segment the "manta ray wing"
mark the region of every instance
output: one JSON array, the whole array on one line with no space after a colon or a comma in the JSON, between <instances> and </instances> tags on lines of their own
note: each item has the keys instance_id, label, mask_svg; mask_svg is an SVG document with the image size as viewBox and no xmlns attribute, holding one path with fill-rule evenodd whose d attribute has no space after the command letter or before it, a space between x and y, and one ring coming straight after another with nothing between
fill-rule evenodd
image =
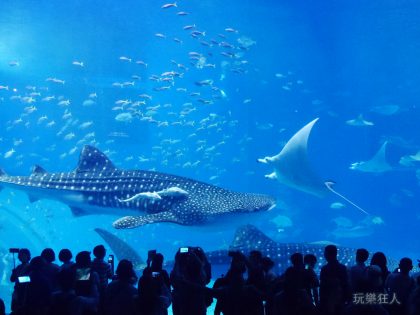
<instances>
[{"instance_id":1,"label":"manta ray wing","mask_svg":"<svg viewBox=\"0 0 420 315\"><path fill-rule=\"evenodd\" d=\"M350 167L350 169L354 170L363 171L361 172L379 173L386 172L392 170L392 167L387 163L386 158L386 148L388 141L385 141L382 145L380 149L378 151L371 159L367 161L357 162L353 163Z\"/></svg>"},{"instance_id":2,"label":"manta ray wing","mask_svg":"<svg viewBox=\"0 0 420 315\"><path fill-rule=\"evenodd\" d=\"M281 183L288 186L319 197L322 197L328 192L323 182L313 170L308 160L307 147L308 139L313 126L318 120L318 118L316 118L301 129L288 141L279 154L272 157L266 157L262 159L258 159L259 162L271 164L274 166L274 172L266 177L276 179Z\"/></svg>"},{"instance_id":3,"label":"manta ray wing","mask_svg":"<svg viewBox=\"0 0 420 315\"><path fill-rule=\"evenodd\" d=\"M312 169L308 159L307 148L308 139L313 126L318 121L318 117L302 128L288 141L279 154L275 156L262 158L257 160L259 162L273 165L275 169L273 173L266 175L267 178L276 179L281 183L295 189L320 197L324 197L328 191L332 192L358 209L367 215L369 213L347 198L333 189L334 181L322 181Z\"/></svg>"}]
</instances>

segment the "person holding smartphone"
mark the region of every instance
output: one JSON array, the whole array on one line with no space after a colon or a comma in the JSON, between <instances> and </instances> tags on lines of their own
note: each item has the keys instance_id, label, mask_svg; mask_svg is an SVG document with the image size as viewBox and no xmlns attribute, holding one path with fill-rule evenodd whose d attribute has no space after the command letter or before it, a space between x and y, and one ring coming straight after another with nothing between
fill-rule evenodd
<instances>
[{"instance_id":1,"label":"person holding smartphone","mask_svg":"<svg viewBox=\"0 0 420 315\"><path fill-rule=\"evenodd\" d=\"M24 295L27 284L19 282L19 277L28 276L29 272L29 263L31 259L31 254L29 250L25 248L21 248L23 249L18 249L18 259L21 263L17 267L13 269L11 274L10 281L15 283L13 292L12 296L12 300L11 307L12 311L16 311L20 307L23 305ZM11 249L11 252L13 253L17 250Z\"/></svg>"},{"instance_id":2,"label":"person holding smartphone","mask_svg":"<svg viewBox=\"0 0 420 315\"><path fill-rule=\"evenodd\" d=\"M151 262L150 268L152 273L156 273L159 274L164 283L167 287L169 290L170 288L170 280L168 272L164 269L163 268L164 257L161 253L156 253L153 258Z\"/></svg>"}]
</instances>

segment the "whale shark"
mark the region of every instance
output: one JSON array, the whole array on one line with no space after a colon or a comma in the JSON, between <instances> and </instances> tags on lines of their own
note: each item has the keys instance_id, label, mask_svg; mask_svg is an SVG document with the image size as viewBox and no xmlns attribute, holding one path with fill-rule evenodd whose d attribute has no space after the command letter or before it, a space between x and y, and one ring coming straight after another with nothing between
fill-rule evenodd
<instances>
[{"instance_id":1,"label":"whale shark","mask_svg":"<svg viewBox=\"0 0 420 315\"><path fill-rule=\"evenodd\" d=\"M268 156L257 159L257 162L270 165L274 167L274 172L264 176L267 178L276 180L285 185L290 187L321 198L325 196L330 191L353 206L362 212L369 215L369 213L343 195L337 192L334 188L335 182L330 180L325 181L321 180L317 174L313 171L308 158L307 150L308 140L312 129L318 118L310 122L293 135L278 154L273 156Z\"/></svg>"},{"instance_id":2,"label":"whale shark","mask_svg":"<svg viewBox=\"0 0 420 315\"><path fill-rule=\"evenodd\" d=\"M49 173L39 166L34 166L31 176L9 176L4 171L0 171L0 186L25 191L28 195L31 202L44 198L57 200L65 203L70 207L74 215L79 216L91 214L116 214L122 216L112 224L117 229L135 228L147 224L161 222L170 222L182 225L198 225L208 223L219 217L227 214L250 213L270 210L275 207L275 199L269 195L235 192L202 182L187 178L153 171L135 170L125 170L116 168L106 155L93 146L87 145L81 151L78 164L74 171L61 173Z\"/></svg>"},{"instance_id":3,"label":"whale shark","mask_svg":"<svg viewBox=\"0 0 420 315\"><path fill-rule=\"evenodd\" d=\"M245 255L249 255L250 252L256 250L261 252L263 256L270 257L274 263L274 271L278 273L284 272L290 265L290 256L294 253L298 252L304 254L314 254L317 259L317 263L319 267L325 264L324 251L326 245L336 245L338 250L337 258L343 264L347 266L352 266L355 262L356 249L351 247L341 246L328 241L312 242L295 242L281 243L273 240L253 225L249 224L238 227L235 233L231 244L228 248L206 252L207 257L212 266L229 266L231 259L229 255L229 251L233 251L240 252ZM120 239L115 235L102 229L94 229L101 236L114 252L118 259L128 258L134 250L125 242ZM389 271L398 268L398 260L391 257L387 257ZM168 268L172 267L174 262L169 260L164 264Z\"/></svg>"}]
</instances>

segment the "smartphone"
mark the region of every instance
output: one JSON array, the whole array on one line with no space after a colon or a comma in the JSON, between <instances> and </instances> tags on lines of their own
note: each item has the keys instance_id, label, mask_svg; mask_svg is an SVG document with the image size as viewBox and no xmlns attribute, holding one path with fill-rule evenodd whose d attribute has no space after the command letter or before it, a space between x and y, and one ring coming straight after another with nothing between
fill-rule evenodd
<instances>
[{"instance_id":1,"label":"smartphone","mask_svg":"<svg viewBox=\"0 0 420 315\"><path fill-rule=\"evenodd\" d=\"M158 272L152 272L152 277L156 278L157 277L161 274Z\"/></svg>"},{"instance_id":2,"label":"smartphone","mask_svg":"<svg viewBox=\"0 0 420 315\"><path fill-rule=\"evenodd\" d=\"M108 263L111 264L115 263L114 262L114 255L109 255L108 259Z\"/></svg>"},{"instance_id":3,"label":"smartphone","mask_svg":"<svg viewBox=\"0 0 420 315\"><path fill-rule=\"evenodd\" d=\"M180 248L180 253L188 253L189 249L188 247L184 247Z\"/></svg>"},{"instance_id":4,"label":"smartphone","mask_svg":"<svg viewBox=\"0 0 420 315\"><path fill-rule=\"evenodd\" d=\"M309 269L309 265L305 265L305 269L308 270Z\"/></svg>"},{"instance_id":5,"label":"smartphone","mask_svg":"<svg viewBox=\"0 0 420 315\"><path fill-rule=\"evenodd\" d=\"M16 253L19 253L19 248L10 248L9 251L9 253L14 253L12 254Z\"/></svg>"},{"instance_id":6,"label":"smartphone","mask_svg":"<svg viewBox=\"0 0 420 315\"><path fill-rule=\"evenodd\" d=\"M22 276L18 277L18 282L21 283L29 283L30 281L30 277L28 276Z\"/></svg>"}]
</instances>

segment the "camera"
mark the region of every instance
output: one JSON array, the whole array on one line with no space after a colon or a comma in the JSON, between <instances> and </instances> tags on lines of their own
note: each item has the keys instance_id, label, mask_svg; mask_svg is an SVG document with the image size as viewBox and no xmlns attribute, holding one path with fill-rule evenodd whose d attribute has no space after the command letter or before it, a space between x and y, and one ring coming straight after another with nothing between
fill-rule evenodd
<instances>
[{"instance_id":1,"label":"camera","mask_svg":"<svg viewBox=\"0 0 420 315\"><path fill-rule=\"evenodd\" d=\"M9 253L16 254L20 253L19 252L19 248L10 248L9 251Z\"/></svg>"},{"instance_id":2,"label":"camera","mask_svg":"<svg viewBox=\"0 0 420 315\"><path fill-rule=\"evenodd\" d=\"M160 276L160 272L152 272L152 277L155 278Z\"/></svg>"}]
</instances>

